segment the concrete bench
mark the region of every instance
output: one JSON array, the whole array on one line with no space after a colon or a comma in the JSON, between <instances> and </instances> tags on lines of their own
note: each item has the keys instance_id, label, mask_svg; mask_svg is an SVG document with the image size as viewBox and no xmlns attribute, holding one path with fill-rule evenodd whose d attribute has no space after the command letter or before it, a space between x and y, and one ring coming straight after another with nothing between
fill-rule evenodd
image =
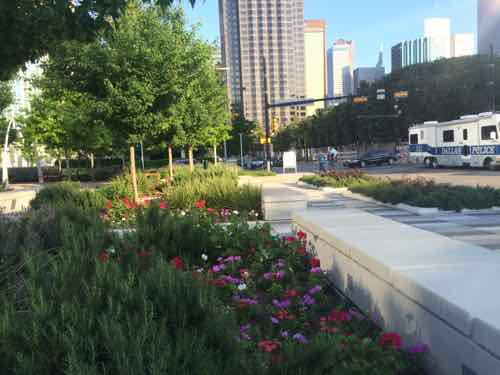
<instances>
[{"instance_id":1,"label":"concrete bench","mask_svg":"<svg viewBox=\"0 0 500 375\"><path fill-rule=\"evenodd\" d=\"M19 190L21 191L6 192L0 193L0 214L9 214L14 213L21 212L28 209L30 204L31 200L35 198L36 192L33 190Z\"/></svg>"},{"instance_id":2,"label":"concrete bench","mask_svg":"<svg viewBox=\"0 0 500 375\"><path fill-rule=\"evenodd\" d=\"M428 364L429 374L458 375L500 375L500 299L498 293L500 282L500 255L484 248L465 243L354 209L337 209L333 210L307 210L294 213L294 227L306 232L322 263L322 267L329 272L336 285L357 305L377 317L382 329L399 332L406 344L426 343L430 349Z\"/></svg>"},{"instance_id":3,"label":"concrete bench","mask_svg":"<svg viewBox=\"0 0 500 375\"><path fill-rule=\"evenodd\" d=\"M307 195L296 190L279 184L274 185L272 184L267 184L262 187L262 208L264 216L264 220L269 221L277 221L292 220L292 213L297 210L305 209L309 200Z\"/></svg>"}]
</instances>

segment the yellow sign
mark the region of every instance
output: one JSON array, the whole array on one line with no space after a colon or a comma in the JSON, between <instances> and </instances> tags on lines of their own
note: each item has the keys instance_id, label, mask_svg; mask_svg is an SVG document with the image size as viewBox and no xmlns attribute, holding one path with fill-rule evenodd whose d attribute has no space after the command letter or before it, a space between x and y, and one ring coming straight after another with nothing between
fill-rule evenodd
<instances>
[{"instance_id":1,"label":"yellow sign","mask_svg":"<svg viewBox=\"0 0 500 375\"><path fill-rule=\"evenodd\" d=\"M279 129L279 118L274 117L272 121L272 125L271 130L272 134L276 134L276 133Z\"/></svg>"},{"instance_id":2,"label":"yellow sign","mask_svg":"<svg viewBox=\"0 0 500 375\"><path fill-rule=\"evenodd\" d=\"M408 91L399 91L394 93L394 98L400 99L403 98L408 98L409 94Z\"/></svg>"},{"instance_id":3,"label":"yellow sign","mask_svg":"<svg viewBox=\"0 0 500 375\"><path fill-rule=\"evenodd\" d=\"M265 137L261 137L260 140L260 144L264 145L265 144L270 144L272 143L271 138L267 138L267 142Z\"/></svg>"},{"instance_id":4,"label":"yellow sign","mask_svg":"<svg viewBox=\"0 0 500 375\"><path fill-rule=\"evenodd\" d=\"M354 97L353 99L353 103L356 104L363 104L368 103L368 97L364 96L360 97Z\"/></svg>"}]
</instances>

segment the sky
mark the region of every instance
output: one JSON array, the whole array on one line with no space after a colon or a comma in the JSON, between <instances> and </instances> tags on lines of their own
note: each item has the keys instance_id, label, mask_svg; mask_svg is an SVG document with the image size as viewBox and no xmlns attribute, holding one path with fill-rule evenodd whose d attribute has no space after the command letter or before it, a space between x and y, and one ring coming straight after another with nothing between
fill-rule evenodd
<instances>
[{"instance_id":1,"label":"sky","mask_svg":"<svg viewBox=\"0 0 500 375\"><path fill-rule=\"evenodd\" d=\"M340 38L353 40L355 44L354 63L355 67L375 66L382 43L384 47L384 56L386 71L390 71L390 48L402 40L413 39L423 36L424 18L429 17L451 17L452 33L470 32L477 33L477 0L337 0L305 0L305 19L324 19L327 23L327 35L329 48L335 40ZM219 39L219 29L218 0L202 0L193 8L184 1L187 17L191 23L201 23L200 31L207 40L212 42Z\"/></svg>"}]
</instances>

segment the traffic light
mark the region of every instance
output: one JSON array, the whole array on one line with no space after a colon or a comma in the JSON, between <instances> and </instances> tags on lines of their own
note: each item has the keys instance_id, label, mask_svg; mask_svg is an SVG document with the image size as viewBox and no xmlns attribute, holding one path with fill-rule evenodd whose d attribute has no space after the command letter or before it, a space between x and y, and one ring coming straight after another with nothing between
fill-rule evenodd
<instances>
[{"instance_id":1,"label":"traffic light","mask_svg":"<svg viewBox=\"0 0 500 375\"><path fill-rule=\"evenodd\" d=\"M271 130L271 132L273 135L277 133L279 129L279 118L275 117L274 117L272 121Z\"/></svg>"}]
</instances>

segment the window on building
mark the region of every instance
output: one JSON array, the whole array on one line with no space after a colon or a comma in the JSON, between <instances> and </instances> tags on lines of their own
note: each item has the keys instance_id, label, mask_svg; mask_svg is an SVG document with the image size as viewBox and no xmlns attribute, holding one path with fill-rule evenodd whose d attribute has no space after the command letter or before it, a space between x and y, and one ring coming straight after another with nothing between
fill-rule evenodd
<instances>
[{"instance_id":1,"label":"window on building","mask_svg":"<svg viewBox=\"0 0 500 375\"><path fill-rule=\"evenodd\" d=\"M498 134L496 126L484 126L482 127L481 128L481 139L484 140L491 140L492 138L493 132L494 134L494 138L492 139L498 139Z\"/></svg>"},{"instance_id":2,"label":"window on building","mask_svg":"<svg viewBox=\"0 0 500 375\"><path fill-rule=\"evenodd\" d=\"M468 140L468 129L463 129L463 140L466 141Z\"/></svg>"},{"instance_id":3,"label":"window on building","mask_svg":"<svg viewBox=\"0 0 500 375\"><path fill-rule=\"evenodd\" d=\"M418 136L418 134L411 134L410 137L410 144L415 145L419 143Z\"/></svg>"},{"instance_id":4,"label":"window on building","mask_svg":"<svg viewBox=\"0 0 500 375\"><path fill-rule=\"evenodd\" d=\"M444 131L443 132L443 142L446 143L450 143L454 142L454 130L446 130Z\"/></svg>"}]
</instances>

